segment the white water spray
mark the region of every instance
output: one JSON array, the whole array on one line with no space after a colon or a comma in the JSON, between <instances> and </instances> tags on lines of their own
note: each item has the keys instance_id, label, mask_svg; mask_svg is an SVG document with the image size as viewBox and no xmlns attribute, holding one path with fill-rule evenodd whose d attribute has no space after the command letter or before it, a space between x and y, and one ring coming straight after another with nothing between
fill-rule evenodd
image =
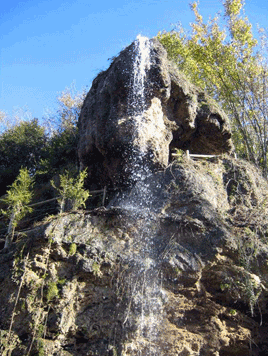
<instances>
[{"instance_id":1,"label":"white water spray","mask_svg":"<svg viewBox=\"0 0 268 356\"><path fill-rule=\"evenodd\" d=\"M154 215L152 211L152 192L150 186L146 181L152 173L149 168L146 162L146 146L142 150L135 148L135 139L139 140L140 136L146 123L146 81L151 65L150 50L150 42L148 38L139 35L134 44L135 56L133 64L133 75L131 89L128 103L130 116L134 121L135 125L133 148L129 159L132 167L131 177L136 184L135 188L137 192L132 199L127 197L121 201L120 206L136 215L137 220L141 221L135 243L133 247L133 262L135 266L135 271L131 277L131 284L135 287L132 292L131 299L132 311L138 324L135 346L139 345L135 352L141 356L160 356L159 349L156 345L161 322L162 302L163 297L161 293L159 273L157 269L157 255L155 243L155 224Z\"/></svg>"},{"instance_id":2,"label":"white water spray","mask_svg":"<svg viewBox=\"0 0 268 356\"><path fill-rule=\"evenodd\" d=\"M132 123L133 127L133 139L131 152L129 152L128 159L129 163L126 169L130 172L129 179L134 182L138 183L140 191L136 200L129 200L127 196L123 196L119 203L120 207L128 210L140 212L141 209L145 210L146 203L150 200L148 195L150 195L149 188L144 182L144 181L151 173L145 158L147 150L146 145L142 145L141 135L143 134L146 123L146 79L151 66L150 49L150 40L146 37L138 35L134 43L133 70L130 82L130 90L128 96L128 111L129 119Z\"/></svg>"},{"instance_id":3,"label":"white water spray","mask_svg":"<svg viewBox=\"0 0 268 356\"><path fill-rule=\"evenodd\" d=\"M145 83L146 75L151 66L150 55L150 43L148 38L138 35L136 41L134 42L135 46L135 52L136 52L133 71L133 75L132 98L132 104L137 114L142 118L142 114L144 114L145 106Z\"/></svg>"}]
</instances>

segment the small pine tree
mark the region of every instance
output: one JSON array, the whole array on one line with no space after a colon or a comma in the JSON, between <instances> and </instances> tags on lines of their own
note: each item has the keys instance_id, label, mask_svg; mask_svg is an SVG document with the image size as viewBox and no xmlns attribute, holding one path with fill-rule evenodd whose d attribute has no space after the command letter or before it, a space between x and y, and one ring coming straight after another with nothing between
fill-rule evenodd
<instances>
[{"instance_id":1,"label":"small pine tree","mask_svg":"<svg viewBox=\"0 0 268 356\"><path fill-rule=\"evenodd\" d=\"M33 177L31 177L27 168L21 168L18 176L14 182L7 191L7 195L2 201L8 205L7 210L0 210L3 214L8 216L10 220L9 223L7 235L5 243L5 248L10 246L14 236L15 229L19 221L28 213L32 211L32 208L28 205L32 198L33 194L31 190L33 185Z\"/></svg>"},{"instance_id":2,"label":"small pine tree","mask_svg":"<svg viewBox=\"0 0 268 356\"><path fill-rule=\"evenodd\" d=\"M70 176L69 171L64 174L60 175L60 187L56 186L53 180L51 182L52 186L59 192L60 196L58 200L60 207L60 213L67 211L73 210L77 210L81 206L85 207L85 203L87 199L90 195L88 191L84 189L84 181L87 176L86 168L85 170L81 171L76 179Z\"/></svg>"}]
</instances>

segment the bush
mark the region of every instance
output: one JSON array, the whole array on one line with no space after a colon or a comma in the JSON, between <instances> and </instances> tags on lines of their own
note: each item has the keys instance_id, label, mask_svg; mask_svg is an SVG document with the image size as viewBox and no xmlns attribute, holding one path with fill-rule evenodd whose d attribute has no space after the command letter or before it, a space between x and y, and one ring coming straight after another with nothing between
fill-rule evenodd
<instances>
[{"instance_id":1,"label":"bush","mask_svg":"<svg viewBox=\"0 0 268 356\"><path fill-rule=\"evenodd\" d=\"M52 186L59 192L60 196L58 200L60 207L60 213L72 210L76 210L82 206L85 207L85 203L90 194L87 190L84 189L84 181L87 176L86 169L79 173L78 178L70 177L70 172L64 172L66 173L60 176L60 186L58 187L56 186L54 181L51 181Z\"/></svg>"},{"instance_id":2,"label":"bush","mask_svg":"<svg viewBox=\"0 0 268 356\"><path fill-rule=\"evenodd\" d=\"M7 209L1 211L3 214L8 216L10 220L6 240L5 247L9 247L9 246L13 239L15 229L18 223L27 213L32 211L32 208L28 206L31 200L33 195L32 191L33 179L26 168L22 168L20 171L18 176L11 186L9 190L7 191L7 195L2 201L8 205Z\"/></svg>"}]
</instances>

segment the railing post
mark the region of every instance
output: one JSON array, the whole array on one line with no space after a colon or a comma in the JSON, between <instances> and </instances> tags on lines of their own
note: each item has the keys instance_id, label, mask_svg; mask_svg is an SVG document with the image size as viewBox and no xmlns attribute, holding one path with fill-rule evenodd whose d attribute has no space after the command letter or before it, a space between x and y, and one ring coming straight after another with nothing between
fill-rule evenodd
<instances>
[{"instance_id":1,"label":"railing post","mask_svg":"<svg viewBox=\"0 0 268 356\"><path fill-rule=\"evenodd\" d=\"M102 206L104 206L106 196L107 186L105 186L103 192Z\"/></svg>"},{"instance_id":2,"label":"railing post","mask_svg":"<svg viewBox=\"0 0 268 356\"><path fill-rule=\"evenodd\" d=\"M189 161L190 159L190 157L189 150L186 150L186 156Z\"/></svg>"}]
</instances>

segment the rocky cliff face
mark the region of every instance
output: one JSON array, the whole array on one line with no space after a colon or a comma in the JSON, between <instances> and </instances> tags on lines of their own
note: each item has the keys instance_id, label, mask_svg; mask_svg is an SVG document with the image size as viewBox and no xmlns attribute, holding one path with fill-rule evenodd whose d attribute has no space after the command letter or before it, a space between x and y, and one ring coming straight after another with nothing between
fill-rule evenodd
<instances>
[{"instance_id":1,"label":"rocky cliff face","mask_svg":"<svg viewBox=\"0 0 268 356\"><path fill-rule=\"evenodd\" d=\"M27 232L11 248L0 252L1 309L0 318L1 340L1 355L77 355L122 355L126 356L141 355L172 355L227 356L266 355L268 351L266 335L267 331L267 290L268 284L267 261L267 182L247 163L226 158L215 162L194 162L182 157L180 163L174 164L164 171L151 175L146 182L154 209L148 213L122 208L102 208L87 212L76 212L57 216ZM133 187L128 198L136 201L138 187Z\"/></svg>"},{"instance_id":2,"label":"rocky cliff face","mask_svg":"<svg viewBox=\"0 0 268 356\"><path fill-rule=\"evenodd\" d=\"M174 148L188 150L192 153L215 154L228 152L232 149L230 130L227 117L213 101L197 88L188 82L167 58L167 52L157 40L151 39L149 45L149 57L143 81L143 99L139 93L136 98L133 89L135 85L135 57L137 53L135 42L121 52L119 56L115 58L109 69L99 74L93 82L92 87L85 100L79 120L79 132L80 138L78 151L81 165L89 168L89 184L101 186L110 185L117 186L126 185L133 166L132 154L134 149L136 158L142 152L142 160L146 162L150 169L166 168L170 160L170 154ZM141 109L143 118L140 123Z\"/></svg>"},{"instance_id":3,"label":"rocky cliff face","mask_svg":"<svg viewBox=\"0 0 268 356\"><path fill-rule=\"evenodd\" d=\"M97 77L84 103L79 123L80 136L79 153L81 164L89 169L90 185L124 186L124 190L117 194L105 207L53 216L18 235L11 248L0 251L0 295L1 301L0 324L0 350L2 356L52 356L120 356L256 356L267 355L268 347L266 338L268 323L267 319L268 255L267 241L268 185L256 169L247 163L224 156L207 161L195 162L181 152L176 161L169 163L172 148L188 149L193 153L223 153L231 150L230 133L226 117L212 101L185 80L167 60L165 51L157 41L141 40L147 44L144 58L139 54L142 77L131 77L136 67L137 48L135 43L123 51L114 61L108 70ZM135 83L143 83L134 93Z\"/></svg>"}]
</instances>

